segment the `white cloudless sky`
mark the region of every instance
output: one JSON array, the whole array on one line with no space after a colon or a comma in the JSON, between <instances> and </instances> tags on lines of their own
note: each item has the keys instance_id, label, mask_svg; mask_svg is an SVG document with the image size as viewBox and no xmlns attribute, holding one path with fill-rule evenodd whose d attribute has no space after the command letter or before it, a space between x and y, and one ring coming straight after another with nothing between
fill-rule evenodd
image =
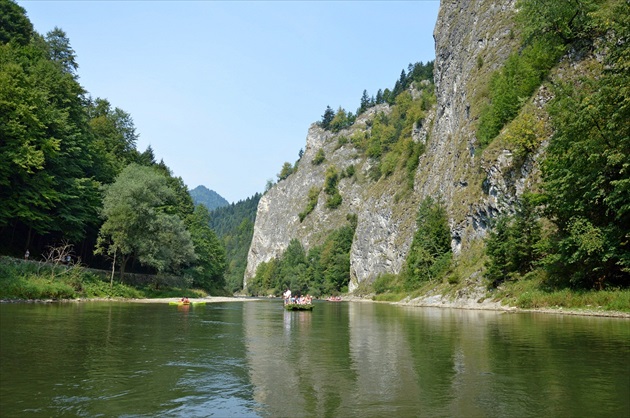
<instances>
[{"instance_id":1,"label":"white cloudless sky","mask_svg":"<svg viewBox=\"0 0 630 418\"><path fill-rule=\"evenodd\" d=\"M56 26L65 31L76 54L79 81L90 96L104 98L132 116L139 138L136 146L142 153L150 144L158 161L163 160L176 176L181 176L190 190L202 184L234 203L264 191L268 179L276 180L284 162L294 163L304 147L309 126L320 119L327 105L356 112L364 88L372 96L380 89L391 88L409 63L433 61L435 55L433 33L440 1L41 1L19 0L38 33L45 34Z\"/></svg>"}]
</instances>

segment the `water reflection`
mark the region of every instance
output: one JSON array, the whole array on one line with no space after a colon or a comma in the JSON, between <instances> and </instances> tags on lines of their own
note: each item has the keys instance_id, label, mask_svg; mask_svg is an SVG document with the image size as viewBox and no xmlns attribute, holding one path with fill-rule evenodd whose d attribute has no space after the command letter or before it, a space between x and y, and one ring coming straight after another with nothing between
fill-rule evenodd
<instances>
[{"instance_id":1,"label":"water reflection","mask_svg":"<svg viewBox=\"0 0 630 418\"><path fill-rule=\"evenodd\" d=\"M409 308L367 303L318 304L313 312L282 312L281 307L263 314L253 306L244 306L248 361L255 398L265 416L382 416L394 414L400 416L579 416L585 412L617 415L630 410L626 394L630 388L627 338L630 334L626 323L597 318L570 318L496 312ZM282 317L281 330L274 331L269 312ZM593 406L602 399L608 399L606 405ZM609 354L595 355L600 348ZM599 373L597 364L608 371Z\"/></svg>"},{"instance_id":2,"label":"water reflection","mask_svg":"<svg viewBox=\"0 0 630 418\"><path fill-rule=\"evenodd\" d=\"M498 417L545 416L630 416L630 320L416 308L367 303L317 303L313 312L286 312L280 300L259 302L215 304L182 310L170 306L116 303L53 305L0 305L0 416L362 416L473 416Z\"/></svg>"},{"instance_id":3,"label":"water reflection","mask_svg":"<svg viewBox=\"0 0 630 418\"><path fill-rule=\"evenodd\" d=\"M312 311L289 311L285 310L283 319L285 336L291 337L292 329L305 329L311 325Z\"/></svg>"},{"instance_id":4,"label":"water reflection","mask_svg":"<svg viewBox=\"0 0 630 418\"><path fill-rule=\"evenodd\" d=\"M370 319L385 314L381 309L382 305L366 304L348 304L350 335L350 351L353 371L357 374L356 387L353 395L352 404L366 405L365 411L381 416L394 412L398 414L414 413L420 389L421 380L417 369L413 367L414 362L412 344L407 338L403 323L399 321L392 321L385 315L375 322ZM350 405L348 412L352 410Z\"/></svg>"},{"instance_id":5,"label":"water reflection","mask_svg":"<svg viewBox=\"0 0 630 418\"><path fill-rule=\"evenodd\" d=\"M352 387L353 373L346 373L348 369L348 332L347 321L336 321L334 316L317 315L313 312L291 312L283 311L282 304L278 303L269 307L261 312L260 306L247 305L243 306L247 351L251 382L254 387L254 399L265 408L261 412L265 415L278 416L329 415L335 412L339 407L344 389L347 393ZM277 323L280 330L274 326L274 321L269 318L270 314L283 320ZM335 327L325 327L330 320L335 322Z\"/></svg>"}]
</instances>

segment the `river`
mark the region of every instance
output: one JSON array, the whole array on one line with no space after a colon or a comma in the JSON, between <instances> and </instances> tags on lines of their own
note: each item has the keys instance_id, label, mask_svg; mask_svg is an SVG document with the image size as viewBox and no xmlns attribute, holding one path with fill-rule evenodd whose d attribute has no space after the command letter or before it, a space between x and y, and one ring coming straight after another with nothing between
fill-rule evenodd
<instances>
[{"instance_id":1,"label":"river","mask_svg":"<svg viewBox=\"0 0 630 418\"><path fill-rule=\"evenodd\" d=\"M0 417L56 416L183 417L231 416L278 417L320 416L343 417L630 417L630 323L629 319L410 307L358 302L318 302L312 312L285 312L279 300L211 303L204 306L178 307L160 303L92 302L33 304L0 304Z\"/></svg>"}]
</instances>

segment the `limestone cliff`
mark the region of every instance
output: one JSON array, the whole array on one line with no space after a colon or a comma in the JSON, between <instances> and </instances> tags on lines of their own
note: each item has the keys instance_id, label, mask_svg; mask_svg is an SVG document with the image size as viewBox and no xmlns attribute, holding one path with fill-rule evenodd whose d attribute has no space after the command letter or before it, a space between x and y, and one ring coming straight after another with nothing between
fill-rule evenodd
<instances>
[{"instance_id":1,"label":"limestone cliff","mask_svg":"<svg viewBox=\"0 0 630 418\"><path fill-rule=\"evenodd\" d=\"M361 115L352 127L333 135L313 123L308 132L305 151L297 171L271 188L260 200L245 278L245 286L259 264L281 254L293 238L297 238L307 248L320 244L328 232L344 224L348 213L357 214L358 223L351 251L351 291L364 281L372 282L379 274L400 272L413 237L418 204L426 196L441 196L447 206L452 236L452 247L457 257L466 256L473 243L485 235L489 217L508 208L515 196L535 182L537 169L535 160L531 158L514 168L512 152L495 145L479 154L475 130L480 104L485 94L483 90L492 71L499 68L516 46L513 24L515 1L460 0L442 2L434 33L435 45L435 64L434 73L437 103L423 122L414 129L413 140L426 142L426 151L421 157L415 177L414 189L411 193L401 194L401 177L394 175L373 182L368 175L373 161L364 157L349 143L339 142L340 137L350 137L357 131L369 129L369 121L378 112L390 112L388 105L380 105ZM326 168L331 165L340 171L353 164L357 175L340 180L339 189L344 201L339 208L333 210L325 208L323 192L315 209L301 223L298 215L306 205L310 188L323 186ZM321 148L327 158L321 165L314 164L313 159Z\"/></svg>"}]
</instances>

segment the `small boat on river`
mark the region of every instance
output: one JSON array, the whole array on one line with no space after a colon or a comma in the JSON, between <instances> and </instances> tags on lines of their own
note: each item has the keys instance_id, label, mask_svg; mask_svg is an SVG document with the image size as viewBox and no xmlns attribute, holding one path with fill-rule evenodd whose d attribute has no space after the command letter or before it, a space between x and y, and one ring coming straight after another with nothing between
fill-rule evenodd
<instances>
[{"instance_id":1,"label":"small boat on river","mask_svg":"<svg viewBox=\"0 0 630 418\"><path fill-rule=\"evenodd\" d=\"M204 305L207 303L204 301L196 301L188 302L176 301L172 301L168 303L170 304L168 305L185 306L197 306Z\"/></svg>"},{"instance_id":2,"label":"small boat on river","mask_svg":"<svg viewBox=\"0 0 630 418\"><path fill-rule=\"evenodd\" d=\"M291 311L312 311L314 306L311 304L290 303L287 303L283 305L285 309Z\"/></svg>"}]
</instances>

